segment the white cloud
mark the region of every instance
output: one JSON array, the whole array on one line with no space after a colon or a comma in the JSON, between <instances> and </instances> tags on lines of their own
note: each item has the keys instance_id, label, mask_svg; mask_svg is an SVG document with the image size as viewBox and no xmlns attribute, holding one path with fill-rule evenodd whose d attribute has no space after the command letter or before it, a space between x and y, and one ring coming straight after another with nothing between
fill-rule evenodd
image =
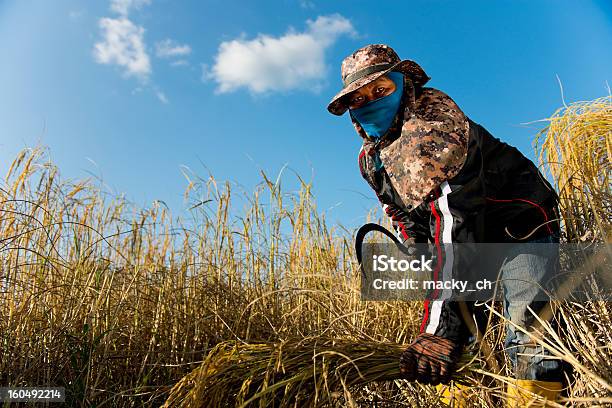
<instances>
[{"instance_id":1,"label":"white cloud","mask_svg":"<svg viewBox=\"0 0 612 408\"><path fill-rule=\"evenodd\" d=\"M325 51L342 35L356 36L356 32L349 20L338 14L327 16L319 16L315 21L307 20L307 29L301 34L290 28L285 35L278 37L261 34L252 40L238 39L221 43L212 68L203 67L203 80L211 79L218 83L217 92L222 93L230 92L244 87L255 93L263 93L271 91L283 91L293 89L318 87L326 72Z\"/></svg>"},{"instance_id":2,"label":"white cloud","mask_svg":"<svg viewBox=\"0 0 612 408\"><path fill-rule=\"evenodd\" d=\"M151 0L111 0L111 4L110 6L111 10L123 16L127 16L132 9L139 9L142 7L151 3Z\"/></svg>"},{"instance_id":3,"label":"white cloud","mask_svg":"<svg viewBox=\"0 0 612 408\"><path fill-rule=\"evenodd\" d=\"M119 15L115 18L104 17L97 20L101 33L102 39L94 45L93 54L95 61L102 64L116 65L122 68L125 77L135 77L139 79L142 86L138 86L132 92L132 96L146 89L150 89L161 103L169 104L167 96L153 83L149 81L152 71L151 61L144 38L145 30L143 26L137 25L129 18L130 12L151 4L151 0L110 0L110 9ZM165 49L169 56L175 55L180 56L186 51L169 40L157 44L168 45Z\"/></svg>"},{"instance_id":4,"label":"white cloud","mask_svg":"<svg viewBox=\"0 0 612 408\"><path fill-rule=\"evenodd\" d=\"M168 58L185 56L190 54L192 50L190 46L186 44L181 45L170 39L166 39L156 43L156 56L160 58Z\"/></svg>"},{"instance_id":5,"label":"white cloud","mask_svg":"<svg viewBox=\"0 0 612 408\"><path fill-rule=\"evenodd\" d=\"M151 66L150 59L145 49L144 36L144 28L136 25L127 18L121 17L116 19L110 18L103 18L99 20L99 26L102 32L103 39L94 45L94 57L97 62L103 64L114 64L123 68L126 76L135 76L145 82L151 72Z\"/></svg>"}]
</instances>

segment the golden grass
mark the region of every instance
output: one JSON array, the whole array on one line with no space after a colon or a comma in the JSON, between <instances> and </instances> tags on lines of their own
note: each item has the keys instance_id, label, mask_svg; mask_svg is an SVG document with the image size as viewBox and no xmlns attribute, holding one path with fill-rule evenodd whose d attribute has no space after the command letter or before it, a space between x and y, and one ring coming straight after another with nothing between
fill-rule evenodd
<instances>
[{"instance_id":1,"label":"golden grass","mask_svg":"<svg viewBox=\"0 0 612 408\"><path fill-rule=\"evenodd\" d=\"M579 102L559 109L547 120L549 125L539 133L536 140L539 146L539 155L540 161L551 176L555 183L555 188L560 198L560 208L567 239L571 241L599 239L609 243L612 238L612 192L611 188L612 156L612 95L588 102Z\"/></svg>"},{"instance_id":2,"label":"golden grass","mask_svg":"<svg viewBox=\"0 0 612 408\"><path fill-rule=\"evenodd\" d=\"M357 405L350 391L369 383L397 380L401 378L398 361L404 348L402 344L374 341L336 339L320 337L273 343L249 344L233 341L228 341L218 344L208 355L203 363L180 381L173 389L164 407L220 406L227 405L241 407L254 406L263 407L272 406L276 407L346 405ZM467 352L453 378L458 381L477 366L472 355Z\"/></svg>"},{"instance_id":3,"label":"golden grass","mask_svg":"<svg viewBox=\"0 0 612 408\"><path fill-rule=\"evenodd\" d=\"M264 407L273 405L278 407L309 406L338 402L344 397L350 401L350 393L341 394L340 390L375 381L387 381L399 378L399 367L397 363L403 347L395 343L373 342L357 342L353 340L335 340L320 338L285 342L258 344L244 344L233 341L220 343L208 355L204 362L176 385L164 406L200 406L204 402L210 406L257 406Z\"/></svg>"},{"instance_id":4,"label":"golden grass","mask_svg":"<svg viewBox=\"0 0 612 408\"><path fill-rule=\"evenodd\" d=\"M251 193L238 193L236 187L186 172L191 218L175 219L160 201L140 210L121 198L107 195L96 180L64 181L42 148L24 150L15 160L0 190L0 371L0 384L16 386L65 386L70 406L160 406L170 397L167 405L202 406L232 406L266 390L264 379L269 370L230 371L221 363L211 377L205 369L225 359L232 364L253 357L283 373L281 380L305 378L303 368L319 367L325 376L308 376L309 390L316 389L316 405L364 405L425 407L439 404L434 388L401 380L383 381L395 375L398 351L416 335L422 308L421 303L360 302L358 269L352 251L352 231L328 223L316 207L310 184L298 178L300 190L289 195L282 190L281 183L262 174L262 183ZM569 406L601 406L612 403L612 325L608 303L596 302L559 305L567 327L560 337L545 324L533 338L575 368L565 403ZM597 163L571 170L571 180L560 184L572 186L563 203L567 236L602 240L609 236L610 206L604 178L594 178L596 166L609 170L609 133L605 134L607 153L592 156ZM483 357L483 367L464 375L479 406L494 407L504 398L503 387L509 373L505 356L499 352L504 320L492 310L492 322L481 343L495 350L500 370L493 370ZM610 127L609 115L594 121L573 120L575 133L591 135L590 152L601 152L602 141L592 134ZM556 146L575 142L551 123L567 113L560 113L551 119L550 138L545 140L543 156ZM223 395L202 392L212 377L228 385ZM289 395L305 399L297 382L288 381ZM582 110L568 108L567 115L590 111L584 103ZM281 397L265 393L264 405ZM593 196L581 193L578 186L587 184ZM585 204L576 212L571 200ZM352 374L354 362L363 376ZM244 209L235 207L235 202L248 203ZM592 130L579 130L593 123Z\"/></svg>"},{"instance_id":5,"label":"golden grass","mask_svg":"<svg viewBox=\"0 0 612 408\"><path fill-rule=\"evenodd\" d=\"M329 227L316 209L308 184L303 182L297 194L283 194L279 186L262 174L262 184L252 193L240 197L250 205L237 217L231 217L232 190L229 184L219 185L212 177L202 179L190 174L190 196L195 208L191 212L192 220L174 220L161 202L146 209L134 208L121 198L106 196L94 181L62 181L56 167L48 160L44 149L25 149L15 160L0 192L0 253L2 257L0 311L5 318L0 321L0 383L18 385L47 384L67 387L69 401L85 404L130 405L144 401L162 404L167 389L204 358L210 349L223 340L238 339L247 342L265 342L322 334L342 338L367 338L402 343L414 334L414 324L403 316L418 314L419 305L367 304L360 302L349 237L336 227Z\"/></svg>"}]
</instances>

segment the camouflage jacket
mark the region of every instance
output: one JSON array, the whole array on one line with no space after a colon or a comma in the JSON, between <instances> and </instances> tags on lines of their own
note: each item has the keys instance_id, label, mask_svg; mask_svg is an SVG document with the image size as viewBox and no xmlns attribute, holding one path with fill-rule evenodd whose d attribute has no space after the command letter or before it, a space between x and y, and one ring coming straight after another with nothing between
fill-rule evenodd
<instances>
[{"instance_id":1,"label":"camouflage jacket","mask_svg":"<svg viewBox=\"0 0 612 408\"><path fill-rule=\"evenodd\" d=\"M537 239L557 235L559 231L556 210L557 197L553 189L540 173L534 164L513 147L495 138L483 127L468 118L447 94L431 88L411 89L408 83L403 115L398 115L389 132L377 141L370 139L353 119L354 126L364 141L358 158L361 174L374 190L401 241L406 242L429 242L437 245L472 242L516 242L526 239ZM421 331L464 342L469 332L461 319L456 303L442 298L425 300ZM435 270L454 273L469 269L474 259L445 259Z\"/></svg>"},{"instance_id":2,"label":"camouflage jacket","mask_svg":"<svg viewBox=\"0 0 612 408\"><path fill-rule=\"evenodd\" d=\"M435 230L430 204L439 204L440 199L452 192L448 205L464 223L478 223L465 231L461 230L457 219L453 220L453 242L502 242L525 235L537 229L535 236L549 233L554 226L545 222L555 218L556 196L552 188L533 164L516 149L491 136L482 126L470 120L450 97L443 92L432 88L413 89L408 80L402 105L405 112L397 117L388 133L379 140L371 139L353 118L353 125L364 140L358 158L360 173L373 189L392 223L400 239L421 242L433 241ZM485 215L495 214L495 224L486 224ZM522 218L517 222L519 213Z\"/></svg>"}]
</instances>

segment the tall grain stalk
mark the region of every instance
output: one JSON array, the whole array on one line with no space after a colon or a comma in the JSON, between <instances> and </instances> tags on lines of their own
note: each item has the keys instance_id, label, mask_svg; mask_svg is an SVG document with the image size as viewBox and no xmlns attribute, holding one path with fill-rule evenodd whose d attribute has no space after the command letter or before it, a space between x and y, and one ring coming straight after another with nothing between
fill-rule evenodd
<instances>
[{"instance_id":1,"label":"tall grain stalk","mask_svg":"<svg viewBox=\"0 0 612 408\"><path fill-rule=\"evenodd\" d=\"M191 219L174 219L162 202L154 202L149 209L136 208L121 197L108 196L95 180L64 181L43 148L25 149L13 163L0 192L0 383L10 385L46 385L65 386L71 405L132 405L163 401L166 391L215 345L228 338L246 342L267 341L318 333L347 337L364 336L383 339L404 339L412 334L411 324L401 317L412 311L411 306L360 303L356 289L358 278L351 252L346 249L351 238L328 226L315 208L310 185L299 178L299 191L294 194L281 193L279 183L271 183L266 175L255 191L239 197L248 205L242 210L232 209L232 188L229 183L218 185L215 179L190 175L188 196L192 202Z\"/></svg>"},{"instance_id":2,"label":"tall grain stalk","mask_svg":"<svg viewBox=\"0 0 612 408\"><path fill-rule=\"evenodd\" d=\"M547 120L548 124L537 136L536 141L538 145L540 162L545 166L555 183L555 189L559 193L561 213L567 239L571 241L599 239L608 242L612 239L612 158L612 95L592 101L574 103L559 109Z\"/></svg>"}]
</instances>

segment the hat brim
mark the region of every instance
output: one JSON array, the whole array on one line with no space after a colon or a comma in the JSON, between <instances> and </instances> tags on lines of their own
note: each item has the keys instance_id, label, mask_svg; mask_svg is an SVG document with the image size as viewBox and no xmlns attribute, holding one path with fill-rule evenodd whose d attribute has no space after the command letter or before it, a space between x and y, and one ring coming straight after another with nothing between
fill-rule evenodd
<instances>
[{"instance_id":1,"label":"hat brim","mask_svg":"<svg viewBox=\"0 0 612 408\"><path fill-rule=\"evenodd\" d=\"M417 85L421 86L428 82L430 78L426 74L424 70L415 62L410 60L404 60L383 71L373 73L365 76L351 83L334 96L326 109L331 113L339 116L345 113L348 108L347 104L343 99L344 96L392 71L400 72L406 75Z\"/></svg>"}]
</instances>

